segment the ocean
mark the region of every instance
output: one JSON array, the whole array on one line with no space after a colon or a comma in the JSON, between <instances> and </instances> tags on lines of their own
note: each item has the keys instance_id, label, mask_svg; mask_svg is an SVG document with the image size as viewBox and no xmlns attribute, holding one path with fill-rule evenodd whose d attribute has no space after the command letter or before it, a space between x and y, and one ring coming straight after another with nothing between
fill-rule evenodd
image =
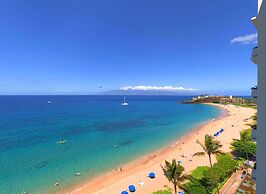
<instances>
[{"instance_id":1,"label":"ocean","mask_svg":"<svg viewBox=\"0 0 266 194\"><path fill-rule=\"evenodd\" d=\"M183 96L126 96L129 106L120 106L124 96L85 96L0 96L0 194L18 194L24 192L37 194L42 193L60 192L64 188L69 187L121 166L137 158L162 147L166 146L191 129L206 121L210 120L220 115L220 110L212 106L197 104L184 104L180 103L191 98ZM57 144L61 140L65 140L65 144ZM54 186L57 181L60 186Z\"/></svg>"}]
</instances>

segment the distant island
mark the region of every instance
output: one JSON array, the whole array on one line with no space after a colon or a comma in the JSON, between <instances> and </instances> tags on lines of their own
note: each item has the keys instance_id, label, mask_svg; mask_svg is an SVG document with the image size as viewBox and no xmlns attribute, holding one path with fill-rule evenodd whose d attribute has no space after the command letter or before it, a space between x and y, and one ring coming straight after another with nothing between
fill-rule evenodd
<instances>
[{"instance_id":1,"label":"distant island","mask_svg":"<svg viewBox=\"0 0 266 194\"><path fill-rule=\"evenodd\" d=\"M106 95L175 95L182 96L187 95L192 96L200 94L198 90L197 89L180 87L170 86L160 86L142 85L138 85L134 86L124 86L116 90L104 91L97 94Z\"/></svg>"}]
</instances>

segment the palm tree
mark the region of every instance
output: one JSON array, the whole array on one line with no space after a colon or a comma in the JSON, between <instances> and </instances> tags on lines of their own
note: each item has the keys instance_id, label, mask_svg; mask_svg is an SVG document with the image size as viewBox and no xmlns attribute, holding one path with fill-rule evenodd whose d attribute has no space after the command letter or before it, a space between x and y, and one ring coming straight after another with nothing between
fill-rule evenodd
<instances>
[{"instance_id":1,"label":"palm tree","mask_svg":"<svg viewBox=\"0 0 266 194\"><path fill-rule=\"evenodd\" d=\"M212 164L211 155L213 154L215 155L220 153L220 154L222 153L220 149L222 146L220 142L216 140L210 135L205 135L205 139L204 144L203 144L197 140L197 143L203 148L204 152L198 152L193 155L203 155L207 154L209 158L210 166L212 167L213 165Z\"/></svg>"},{"instance_id":2,"label":"palm tree","mask_svg":"<svg viewBox=\"0 0 266 194\"><path fill-rule=\"evenodd\" d=\"M251 141L251 130L247 129L240 132L240 140L246 142Z\"/></svg>"},{"instance_id":3,"label":"palm tree","mask_svg":"<svg viewBox=\"0 0 266 194\"><path fill-rule=\"evenodd\" d=\"M233 139L233 143L232 141L231 146L232 150L233 150L241 154L241 155L245 155L245 156L248 161L250 156L254 156L256 153L256 143L251 140L251 130L249 129L247 129L240 132L240 139Z\"/></svg>"},{"instance_id":4,"label":"palm tree","mask_svg":"<svg viewBox=\"0 0 266 194\"><path fill-rule=\"evenodd\" d=\"M165 165L164 168L161 164L161 166L163 170L164 174L169 181L170 182L173 184L175 192L175 194L177 194L177 187L185 191L187 191L187 189L184 184L183 186L181 183L182 182L189 177L183 174L184 170L184 168L181 164L177 163L175 159L173 159L171 163L167 161L165 161Z\"/></svg>"},{"instance_id":5,"label":"palm tree","mask_svg":"<svg viewBox=\"0 0 266 194\"><path fill-rule=\"evenodd\" d=\"M203 148L204 152L198 152L193 155L203 155L207 154L208 155L211 168L213 167L211 157L212 153L213 154L215 155L220 153L221 155L222 153L222 151L220 149L222 146L220 142L216 140L210 135L205 135L205 139L204 144L203 144L197 140L197 143ZM219 194L219 191L218 184L216 184L217 192Z\"/></svg>"}]
</instances>

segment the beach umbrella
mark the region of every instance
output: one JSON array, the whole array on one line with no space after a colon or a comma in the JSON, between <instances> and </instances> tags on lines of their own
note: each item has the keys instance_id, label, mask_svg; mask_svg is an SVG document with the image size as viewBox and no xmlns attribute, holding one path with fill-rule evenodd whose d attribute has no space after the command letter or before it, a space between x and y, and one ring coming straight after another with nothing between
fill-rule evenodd
<instances>
[{"instance_id":1,"label":"beach umbrella","mask_svg":"<svg viewBox=\"0 0 266 194\"><path fill-rule=\"evenodd\" d=\"M126 191L122 191L121 194L128 194L128 192Z\"/></svg>"},{"instance_id":2,"label":"beach umbrella","mask_svg":"<svg viewBox=\"0 0 266 194\"><path fill-rule=\"evenodd\" d=\"M128 189L129 189L130 192L135 192L136 190L134 185L129 185Z\"/></svg>"},{"instance_id":3,"label":"beach umbrella","mask_svg":"<svg viewBox=\"0 0 266 194\"><path fill-rule=\"evenodd\" d=\"M155 179L155 173L154 172L150 172L149 175L149 177L153 179L154 177Z\"/></svg>"},{"instance_id":4,"label":"beach umbrella","mask_svg":"<svg viewBox=\"0 0 266 194\"><path fill-rule=\"evenodd\" d=\"M220 133L224 131L224 129L222 127L220 130Z\"/></svg>"},{"instance_id":5,"label":"beach umbrella","mask_svg":"<svg viewBox=\"0 0 266 194\"><path fill-rule=\"evenodd\" d=\"M184 194L184 192L178 192L178 194Z\"/></svg>"}]
</instances>

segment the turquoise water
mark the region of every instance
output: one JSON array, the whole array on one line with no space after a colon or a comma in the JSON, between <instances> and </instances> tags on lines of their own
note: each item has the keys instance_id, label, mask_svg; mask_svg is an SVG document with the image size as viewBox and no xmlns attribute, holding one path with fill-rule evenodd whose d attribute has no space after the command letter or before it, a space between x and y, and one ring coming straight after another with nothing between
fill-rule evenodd
<instances>
[{"instance_id":1,"label":"turquoise water","mask_svg":"<svg viewBox=\"0 0 266 194\"><path fill-rule=\"evenodd\" d=\"M128 96L129 107L121 107L122 96L0 96L0 183L1 193L11 194L26 191L30 193L47 193L53 191L57 192L68 186L96 176L96 175L115 168L168 144L179 136L201 123L216 117L220 114L220 110L211 106L204 105L180 104L180 102L191 97L159 96ZM66 143L61 145L55 142L66 139ZM59 182L60 186L54 187L55 182ZM81 176L75 176L76 172L81 172Z\"/></svg>"}]
</instances>

